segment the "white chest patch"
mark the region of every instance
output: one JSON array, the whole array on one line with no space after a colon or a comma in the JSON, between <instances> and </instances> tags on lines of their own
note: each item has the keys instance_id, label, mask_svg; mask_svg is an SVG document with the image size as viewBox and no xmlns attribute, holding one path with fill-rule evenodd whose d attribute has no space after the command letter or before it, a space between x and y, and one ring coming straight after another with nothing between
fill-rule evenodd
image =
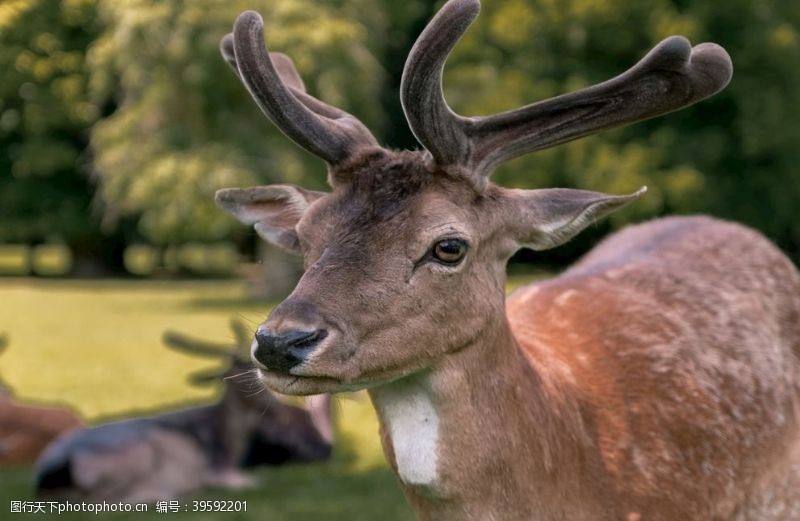
<instances>
[{"instance_id":1,"label":"white chest patch","mask_svg":"<svg viewBox=\"0 0 800 521\"><path fill-rule=\"evenodd\" d=\"M414 383L384 390L379 405L391 441L400 478L406 485L433 486L437 479L437 448L439 433L439 418L429 395L423 386Z\"/></svg>"}]
</instances>

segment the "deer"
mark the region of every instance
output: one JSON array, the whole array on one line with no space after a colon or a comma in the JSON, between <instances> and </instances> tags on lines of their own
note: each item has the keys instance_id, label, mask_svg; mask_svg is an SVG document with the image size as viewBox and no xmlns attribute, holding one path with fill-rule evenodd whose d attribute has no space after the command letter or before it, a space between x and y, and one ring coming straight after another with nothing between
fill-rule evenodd
<instances>
[{"instance_id":1,"label":"deer","mask_svg":"<svg viewBox=\"0 0 800 521\"><path fill-rule=\"evenodd\" d=\"M270 391L253 387L252 365L242 353L242 342L246 353L251 341L243 323L235 321L231 323L238 342L234 347L193 339L172 331L164 332L164 342L168 347L184 353L225 359L227 363L222 370L200 371L189 376L190 382L197 386L225 381L222 397L216 404L188 408L155 416L127 419L77 431L58 440L47 448L37 463L36 488L38 497L67 500L120 501L133 503L176 499L210 487L237 490L254 486L256 481L241 470L261 465L278 465L289 462L307 462L324 461L330 456L333 442L333 427L328 396L311 397L306 409L283 403Z\"/></svg>"},{"instance_id":2,"label":"deer","mask_svg":"<svg viewBox=\"0 0 800 521\"><path fill-rule=\"evenodd\" d=\"M15 466L33 463L45 448L57 438L82 426L84 422L74 411L62 406L47 406L23 402L15 397L9 386L0 377L0 466ZM0 335L0 355L7 349L8 341L6 335Z\"/></svg>"},{"instance_id":3,"label":"deer","mask_svg":"<svg viewBox=\"0 0 800 521\"><path fill-rule=\"evenodd\" d=\"M269 313L254 334L250 353L265 387L281 393L302 395L366 389L377 413L384 452L412 509L421 520L634 521L800 520L800 435L797 416L800 393L800 274L788 258L761 233L738 224L700 215L663 217L619 230L557 276L522 287L505 297L506 262L518 249L546 250L565 243L589 225L643 196L645 188L625 196L556 187L530 190L501 187L489 181L493 169L505 161L601 131L675 111L712 96L728 85L734 68L727 52L714 42L692 46L683 36L662 40L632 68L605 82L499 114L467 117L454 113L443 97L442 76L446 58L480 12L479 0L448 0L428 24L409 53L399 92L408 124L422 149L399 151L385 148L356 117L307 94L288 56L267 51L261 15L244 11L220 44L222 54L267 118L295 143L326 162L329 192L312 191L288 184L222 189L215 196L218 205L272 244L302 256L305 270L292 293Z\"/></svg>"}]
</instances>

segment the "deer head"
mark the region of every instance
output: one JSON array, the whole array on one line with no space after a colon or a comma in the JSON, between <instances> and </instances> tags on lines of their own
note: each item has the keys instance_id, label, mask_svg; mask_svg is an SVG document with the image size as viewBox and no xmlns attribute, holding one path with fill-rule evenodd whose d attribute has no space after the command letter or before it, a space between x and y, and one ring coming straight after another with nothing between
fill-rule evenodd
<instances>
[{"instance_id":1,"label":"deer head","mask_svg":"<svg viewBox=\"0 0 800 521\"><path fill-rule=\"evenodd\" d=\"M685 38L676 35L661 42L631 69L606 82L504 113L480 117L455 115L442 96L442 72L447 56L478 14L479 0L450 0L429 24L412 49L403 73L401 97L408 122L424 151L393 151L380 147L371 133L355 117L309 96L288 57L266 51L261 17L252 11L241 14L221 45L222 53L267 117L297 144L328 162L330 193L313 192L287 184L218 191L217 203L268 241L303 256L306 270L295 290L258 329L251 351L267 386L289 394L310 394L376 386L433 366L449 354L465 348L503 319L505 263L518 248L548 249L568 241L589 224L641 196L645 189L624 196L565 189L520 190L503 188L488 181L493 169L504 161L603 130L664 114L692 104L720 91L731 78L732 66L726 51L711 42L692 47Z\"/></svg>"}]
</instances>

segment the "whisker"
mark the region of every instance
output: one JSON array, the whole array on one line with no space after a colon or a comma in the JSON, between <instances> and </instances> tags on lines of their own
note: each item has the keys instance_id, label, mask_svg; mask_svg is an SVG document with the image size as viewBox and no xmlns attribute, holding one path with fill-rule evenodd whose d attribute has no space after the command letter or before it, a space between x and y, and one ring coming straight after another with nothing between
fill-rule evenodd
<instances>
[{"instance_id":1,"label":"whisker","mask_svg":"<svg viewBox=\"0 0 800 521\"><path fill-rule=\"evenodd\" d=\"M256 325L260 322L256 319L253 319L248 317L241 312L236 312L236 316L244 321L253 325Z\"/></svg>"},{"instance_id":2,"label":"whisker","mask_svg":"<svg viewBox=\"0 0 800 521\"><path fill-rule=\"evenodd\" d=\"M250 398L254 397L263 392L267 390L265 389L267 388L263 387L254 392L246 395L246 398Z\"/></svg>"},{"instance_id":3,"label":"whisker","mask_svg":"<svg viewBox=\"0 0 800 521\"><path fill-rule=\"evenodd\" d=\"M241 377L250 374L252 374L253 370L249 369L240 373L232 375L227 376L222 379L225 380L225 381Z\"/></svg>"}]
</instances>

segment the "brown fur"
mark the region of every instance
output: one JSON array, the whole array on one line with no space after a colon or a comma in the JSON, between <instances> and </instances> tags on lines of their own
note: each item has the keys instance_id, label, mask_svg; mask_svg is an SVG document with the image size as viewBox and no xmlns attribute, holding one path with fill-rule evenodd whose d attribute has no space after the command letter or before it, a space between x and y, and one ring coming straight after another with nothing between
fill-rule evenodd
<instances>
[{"instance_id":1,"label":"brown fur","mask_svg":"<svg viewBox=\"0 0 800 521\"><path fill-rule=\"evenodd\" d=\"M655 520L800 519L797 402L800 392L798 356L800 349L800 277L790 262L761 236L745 228L705 217L664 219L629 229L611 238L560 277L520 289L508 301L509 328L500 320L495 333L434 366L431 377L443 420L451 423L441 444L446 478L432 500L429 491L406 487L407 496L424 519L499 519L576 520L649 519ZM392 459L391 442L383 433L388 456Z\"/></svg>"},{"instance_id":2,"label":"brown fur","mask_svg":"<svg viewBox=\"0 0 800 521\"><path fill-rule=\"evenodd\" d=\"M517 291L508 301L508 316L514 335L554 402L582 420L574 426L574 436L589 437L582 456L595 467L594 472L584 471L583 480L599 485L596 493L611 500L617 510L614 519L623 519L628 510L646 519L733 519L737 513L747 519L798 519L798 496L776 499L769 507L782 513L776 516L754 505L762 487L800 485L797 465L771 476L791 459L798 443L797 407L800 394L798 357L800 350L800 278L791 263L761 236L742 227L705 218L673 218L633 227L611 238L558 278Z\"/></svg>"},{"instance_id":3,"label":"brown fur","mask_svg":"<svg viewBox=\"0 0 800 521\"><path fill-rule=\"evenodd\" d=\"M19 465L33 463L48 444L63 434L82 426L83 422L71 411L64 409L19 404L7 397L0 397L0 465Z\"/></svg>"}]
</instances>

